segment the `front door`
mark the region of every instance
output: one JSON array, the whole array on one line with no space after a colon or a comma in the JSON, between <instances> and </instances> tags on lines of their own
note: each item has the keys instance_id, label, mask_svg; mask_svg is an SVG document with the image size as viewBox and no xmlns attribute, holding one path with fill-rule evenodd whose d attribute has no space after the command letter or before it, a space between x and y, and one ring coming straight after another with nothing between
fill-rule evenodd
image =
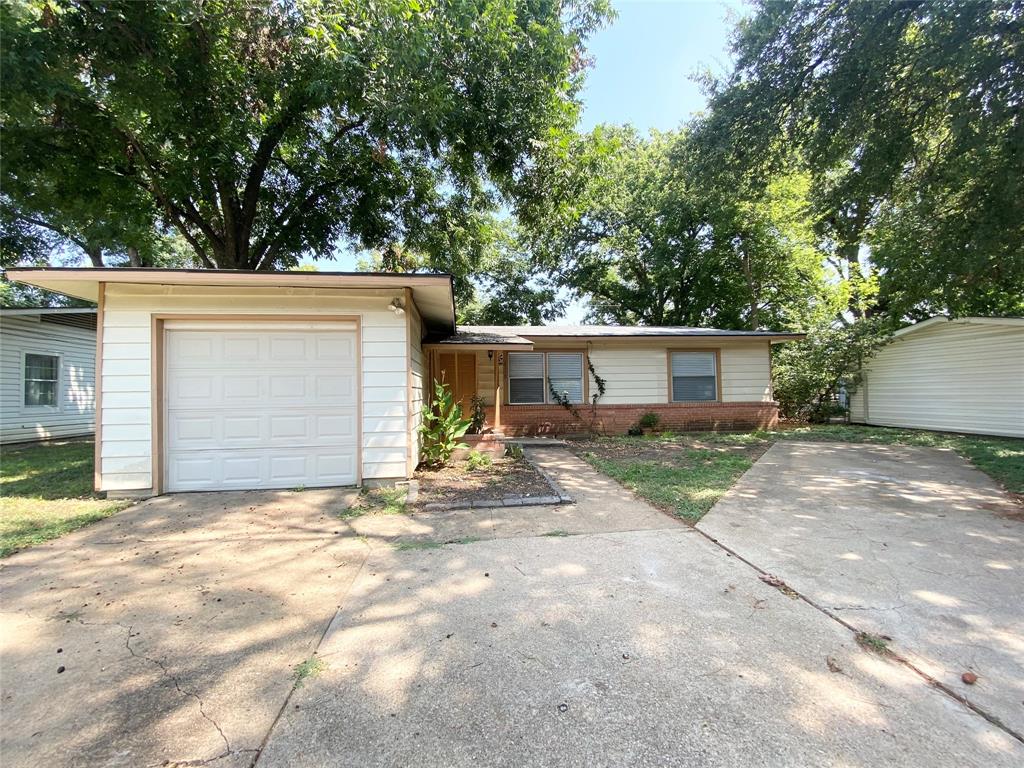
<instances>
[{"instance_id":1,"label":"front door","mask_svg":"<svg viewBox=\"0 0 1024 768\"><path fill-rule=\"evenodd\" d=\"M463 417L468 419L472 412L472 398L476 393L477 389L476 374L476 352L466 353L442 352L439 356L439 370L437 379L448 385L452 392L455 401L461 404Z\"/></svg>"}]
</instances>

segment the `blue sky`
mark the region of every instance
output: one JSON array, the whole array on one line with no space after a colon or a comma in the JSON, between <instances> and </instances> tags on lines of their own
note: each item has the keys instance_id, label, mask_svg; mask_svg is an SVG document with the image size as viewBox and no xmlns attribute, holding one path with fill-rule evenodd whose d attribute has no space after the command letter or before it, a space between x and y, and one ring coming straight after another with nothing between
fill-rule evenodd
<instances>
[{"instance_id":1,"label":"blue sky","mask_svg":"<svg viewBox=\"0 0 1024 768\"><path fill-rule=\"evenodd\" d=\"M669 130L677 128L694 113L704 109L705 101L692 77L696 71L708 68L720 74L728 70L727 42L733 18L743 10L742 0L618 0L614 5L619 17L594 35L588 47L593 63L581 96L584 108L579 129L589 130L599 123L632 123L642 130ZM316 262L321 270L355 270L356 255L340 252L335 258ZM579 322L583 308L573 305L567 314L566 321Z\"/></svg>"},{"instance_id":2,"label":"blue sky","mask_svg":"<svg viewBox=\"0 0 1024 768\"><path fill-rule=\"evenodd\" d=\"M620 123L630 122L642 129L670 130L704 107L705 101L692 77L697 70L708 68L720 74L728 70L727 42L731 24L726 15L742 12L742 3L735 1L713 0L704 3L694 0L620 1L614 3L619 17L592 38L589 47L594 63L583 92L584 113L580 128L587 131L601 122Z\"/></svg>"}]
</instances>

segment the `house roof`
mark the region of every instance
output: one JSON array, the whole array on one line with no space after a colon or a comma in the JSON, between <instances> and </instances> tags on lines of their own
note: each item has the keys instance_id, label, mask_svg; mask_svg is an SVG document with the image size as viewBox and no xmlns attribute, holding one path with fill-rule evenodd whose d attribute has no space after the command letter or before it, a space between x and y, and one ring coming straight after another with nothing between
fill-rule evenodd
<instances>
[{"instance_id":1,"label":"house roof","mask_svg":"<svg viewBox=\"0 0 1024 768\"><path fill-rule=\"evenodd\" d=\"M900 329L893 333L893 337L901 337L942 324L977 325L996 325L1024 327L1024 317L1013 317L971 316L952 318L944 316L935 316Z\"/></svg>"},{"instance_id":2,"label":"house roof","mask_svg":"<svg viewBox=\"0 0 1024 768\"><path fill-rule=\"evenodd\" d=\"M528 341L533 338L605 338L686 337L694 338L745 337L767 339L779 342L803 338L805 334L767 330L749 331L680 326L624 326L602 325L552 325L548 326L461 326L451 343L462 343L456 338L464 335L468 338L496 335Z\"/></svg>"},{"instance_id":3,"label":"house roof","mask_svg":"<svg viewBox=\"0 0 1024 768\"><path fill-rule=\"evenodd\" d=\"M516 334L511 329L500 326L489 327L485 329L480 327L462 326L454 333L443 337L427 338L427 345L448 346L457 346L462 348L476 347L490 349L532 349L533 342Z\"/></svg>"},{"instance_id":4,"label":"house roof","mask_svg":"<svg viewBox=\"0 0 1024 768\"><path fill-rule=\"evenodd\" d=\"M210 286L300 288L411 289L415 303L429 328L435 331L450 333L455 330L454 298L452 276L447 274L411 274L356 272L306 272L302 271L258 272L239 270L120 268L53 268L41 267L8 269L6 274L10 280L93 301L99 300L99 283Z\"/></svg>"}]
</instances>

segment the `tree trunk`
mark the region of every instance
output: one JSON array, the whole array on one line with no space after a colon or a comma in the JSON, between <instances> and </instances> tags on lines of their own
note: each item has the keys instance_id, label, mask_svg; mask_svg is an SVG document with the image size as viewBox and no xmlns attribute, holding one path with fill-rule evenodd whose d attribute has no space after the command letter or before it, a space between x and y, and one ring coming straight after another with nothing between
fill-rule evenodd
<instances>
[{"instance_id":1,"label":"tree trunk","mask_svg":"<svg viewBox=\"0 0 1024 768\"><path fill-rule=\"evenodd\" d=\"M142 267L143 265L137 248L130 246L127 249L127 253L130 266L136 268Z\"/></svg>"},{"instance_id":2,"label":"tree trunk","mask_svg":"<svg viewBox=\"0 0 1024 768\"><path fill-rule=\"evenodd\" d=\"M102 249L100 246L92 244L86 244L84 249L90 260L93 267L100 268L105 267L102 254Z\"/></svg>"}]
</instances>

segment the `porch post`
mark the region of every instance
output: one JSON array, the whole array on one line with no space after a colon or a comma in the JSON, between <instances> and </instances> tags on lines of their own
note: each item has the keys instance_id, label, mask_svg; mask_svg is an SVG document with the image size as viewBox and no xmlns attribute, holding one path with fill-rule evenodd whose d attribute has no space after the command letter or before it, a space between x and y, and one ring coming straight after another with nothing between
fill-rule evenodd
<instances>
[{"instance_id":1,"label":"porch post","mask_svg":"<svg viewBox=\"0 0 1024 768\"><path fill-rule=\"evenodd\" d=\"M495 432L500 432L501 428L501 416L502 386L503 376L500 370L502 359L502 353L498 350L494 350L494 363L493 368L494 372L495 384L494 424L493 428Z\"/></svg>"}]
</instances>

